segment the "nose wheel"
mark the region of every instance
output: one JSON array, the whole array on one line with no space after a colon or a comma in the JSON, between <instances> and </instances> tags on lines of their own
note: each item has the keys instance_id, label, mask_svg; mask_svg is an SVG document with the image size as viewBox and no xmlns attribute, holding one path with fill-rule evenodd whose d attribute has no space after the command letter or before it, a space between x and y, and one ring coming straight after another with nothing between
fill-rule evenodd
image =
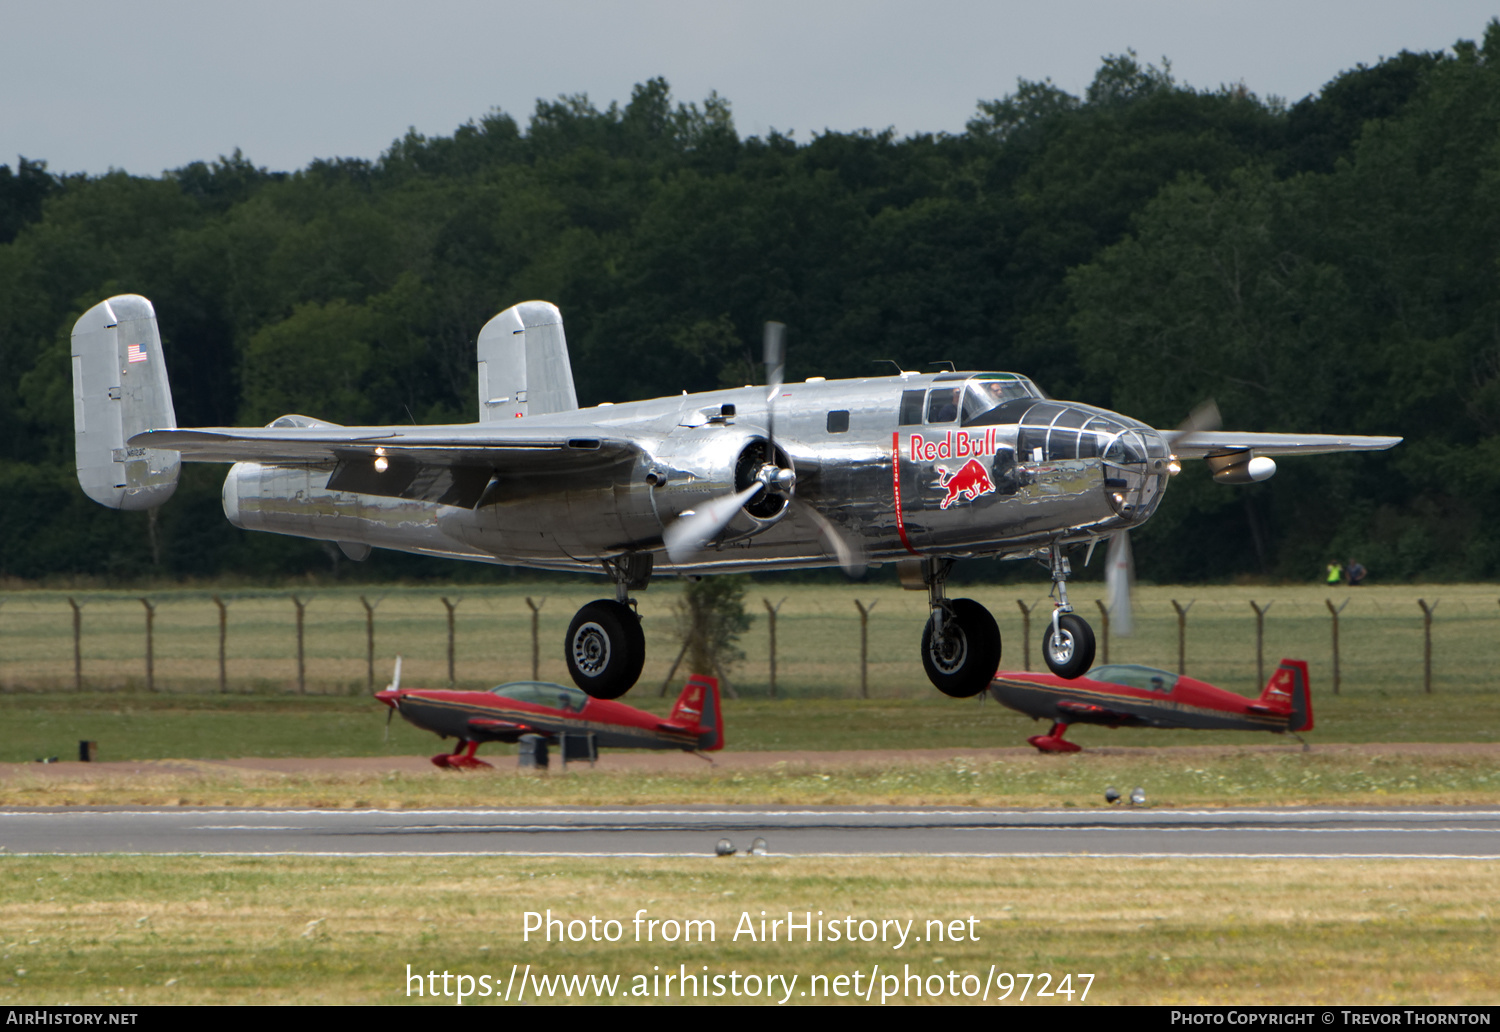
<instances>
[{"instance_id":1,"label":"nose wheel","mask_svg":"<svg viewBox=\"0 0 1500 1032\"><path fill-rule=\"evenodd\" d=\"M1096 645L1093 630L1087 622L1074 613L1062 613L1057 616L1056 627L1049 625L1044 632L1043 651L1044 659L1049 669L1056 675L1065 679L1077 678L1091 668L1095 657Z\"/></svg>"},{"instance_id":2,"label":"nose wheel","mask_svg":"<svg viewBox=\"0 0 1500 1032\"><path fill-rule=\"evenodd\" d=\"M1049 564L1052 575L1055 606L1053 617L1044 633L1042 650L1045 663L1056 676L1069 680L1077 678L1091 668L1095 657L1095 638L1091 626L1074 612L1067 598L1066 580L1071 571L1070 564L1059 545L1053 544L1049 551Z\"/></svg>"}]
</instances>

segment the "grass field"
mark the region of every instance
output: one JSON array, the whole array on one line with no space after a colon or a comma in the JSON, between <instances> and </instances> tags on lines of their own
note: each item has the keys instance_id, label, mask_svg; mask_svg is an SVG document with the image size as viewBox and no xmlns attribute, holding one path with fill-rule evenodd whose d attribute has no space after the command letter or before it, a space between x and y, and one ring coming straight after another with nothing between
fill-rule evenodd
<instances>
[{"instance_id":1,"label":"grass field","mask_svg":"<svg viewBox=\"0 0 1500 1032\"><path fill-rule=\"evenodd\" d=\"M1089 973L1087 1004L1492 1004L1500 990L1494 952L1499 897L1492 863L1467 861L1111 860L1107 869L1091 858L966 859L868 858L848 865L770 856L626 862L523 858L240 858L132 857L0 858L0 1004L368 1003L455 1004L455 996L408 995L407 966L419 975L470 975L471 1005L500 1003L511 974L620 976L615 1002L666 1002L664 974L724 975L725 1002L776 1002L787 993L783 981L767 996L769 976L795 977L788 1003L823 1002L842 976L880 974L871 1002L892 991L891 1003L978 1002L982 980L992 1004L1001 993L989 973L1051 974L1050 991L1068 974L1075 1005ZM780 916L912 921L911 937L957 920L962 941L895 942L836 942L762 942L732 935L746 914L758 932L761 911ZM549 911L560 920L620 920L619 942L523 941L524 913ZM642 908L648 918L712 920L714 942L635 943L632 918ZM1067 1008L1068 996L1037 997L1048 982L1015 979L1005 1006L1027 1004ZM555 983L551 997L530 981L526 1001L568 1002ZM758 986L757 997L726 995L732 984Z\"/></svg>"},{"instance_id":2,"label":"grass field","mask_svg":"<svg viewBox=\"0 0 1500 1032\"><path fill-rule=\"evenodd\" d=\"M443 771L360 773L285 773L177 763L127 776L12 774L0 780L0 806L154 805L412 809L493 806L700 804L729 805L929 805L992 807L1105 807L1104 787L1143 787L1154 807L1330 805L1496 805L1500 800L1500 774L1491 755L1371 755L1363 753L1228 752L1218 755L1187 755L1141 750L1120 754L1083 754L1067 757L1024 755L989 759L963 756L935 763L895 759L844 764L833 754L808 754L805 758L754 769L696 766L672 772L570 766L568 774L522 775L512 766L467 776Z\"/></svg>"},{"instance_id":3,"label":"grass field","mask_svg":"<svg viewBox=\"0 0 1500 1032\"><path fill-rule=\"evenodd\" d=\"M1500 692L1500 586L1479 584L1343 588L1330 594L1323 587L1141 587L1136 596L1136 635L1110 640L1110 659L1176 669L1178 644L1174 599L1188 609L1186 646L1187 672L1236 691L1257 693L1254 602L1265 608L1265 662L1291 655L1311 662L1314 692L1332 695L1331 620L1324 599L1347 604L1340 617L1342 692L1355 696L1423 693L1423 623L1418 598L1437 604L1433 625L1433 689L1439 694ZM524 598L540 600L540 677L565 682L561 640L578 605L609 593L599 584L560 581L527 587L317 589L304 593L307 688L317 694L363 693L367 678L364 594L376 607L376 681L383 686L395 654L404 654L407 683L435 685L447 681L447 628L443 598L460 599L456 613L456 677L461 686L482 687L531 676L530 612ZM733 680L746 697L766 696L769 676L767 618L762 601L783 602L778 621L778 691L789 697L856 697L859 693L859 618L853 601L878 602L869 619L869 692L876 698L926 698L931 694L917 652L926 609L925 595L882 584L753 584L745 601L756 622L740 642L746 655ZM7 592L0 603L0 690L68 690L74 685L72 614L64 591ZM295 611L290 592L223 592L228 607L227 674L232 692L286 692L297 684ZM218 684L218 611L208 591L174 590L147 593L155 603L155 686L167 692L213 692ZM132 592L73 593L81 605L84 687L95 690L141 690L145 680L145 611ZM1004 668L1039 667L1041 623L1046 614L1045 585L1029 584L962 589L994 612L1005 640ZM681 587L668 578L639 594L649 653L637 696L656 692L677 652L672 607ZM1075 584L1073 601L1098 629L1097 583ZM1027 650L1018 599L1036 606Z\"/></svg>"}]
</instances>

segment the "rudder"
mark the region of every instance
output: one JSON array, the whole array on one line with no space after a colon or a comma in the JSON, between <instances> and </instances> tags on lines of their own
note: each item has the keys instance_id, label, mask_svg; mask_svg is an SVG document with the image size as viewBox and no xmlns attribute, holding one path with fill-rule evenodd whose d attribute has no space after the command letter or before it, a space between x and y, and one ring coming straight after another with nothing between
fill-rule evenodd
<instances>
[{"instance_id":1,"label":"rudder","mask_svg":"<svg viewBox=\"0 0 1500 1032\"><path fill-rule=\"evenodd\" d=\"M576 410L578 406L561 314L555 305L534 300L510 307L493 318L482 328L477 343L479 422L506 420L521 416Z\"/></svg>"},{"instance_id":2,"label":"rudder","mask_svg":"<svg viewBox=\"0 0 1500 1032\"><path fill-rule=\"evenodd\" d=\"M126 446L130 437L145 430L177 428L156 316L150 301L138 295L118 295L96 305L79 318L72 332L71 351L74 399L75 453L78 479L85 493L96 502L115 509L140 510L160 506L174 494L180 468L179 452Z\"/></svg>"},{"instance_id":3,"label":"rudder","mask_svg":"<svg viewBox=\"0 0 1500 1032\"><path fill-rule=\"evenodd\" d=\"M1261 698L1263 702L1283 705L1290 704L1288 730L1295 732L1310 730L1315 726L1310 696L1308 664L1303 660L1283 659L1265 687Z\"/></svg>"},{"instance_id":4,"label":"rudder","mask_svg":"<svg viewBox=\"0 0 1500 1032\"><path fill-rule=\"evenodd\" d=\"M704 675L694 674L689 679L672 710L669 719L674 724L696 725L699 730L698 749L702 751L715 751L724 748L724 731L718 679Z\"/></svg>"}]
</instances>

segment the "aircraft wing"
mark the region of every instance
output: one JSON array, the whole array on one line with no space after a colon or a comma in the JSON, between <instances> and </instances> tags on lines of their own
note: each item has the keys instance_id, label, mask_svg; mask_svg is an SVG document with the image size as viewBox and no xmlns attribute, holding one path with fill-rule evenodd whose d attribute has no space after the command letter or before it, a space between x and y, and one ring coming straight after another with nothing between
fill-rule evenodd
<instances>
[{"instance_id":1,"label":"aircraft wing","mask_svg":"<svg viewBox=\"0 0 1500 1032\"><path fill-rule=\"evenodd\" d=\"M1227 432L1199 430L1183 435L1172 444L1173 452L1181 458L1202 458L1211 454L1248 451L1264 456L1313 455L1347 451L1372 451L1389 449L1402 441L1401 437Z\"/></svg>"},{"instance_id":2,"label":"aircraft wing","mask_svg":"<svg viewBox=\"0 0 1500 1032\"><path fill-rule=\"evenodd\" d=\"M1131 714L1118 712L1097 705L1070 700L1061 700L1056 705L1057 710L1064 715L1079 720L1127 722L1133 718Z\"/></svg>"},{"instance_id":3,"label":"aircraft wing","mask_svg":"<svg viewBox=\"0 0 1500 1032\"><path fill-rule=\"evenodd\" d=\"M547 474L579 477L633 464L644 452L633 439L596 434L588 427L550 433L519 427L468 424L449 426L378 427L292 426L257 428L152 429L132 436L129 445L177 452L187 461L332 467L329 489L420 500L467 507L476 506L493 476Z\"/></svg>"},{"instance_id":4,"label":"aircraft wing","mask_svg":"<svg viewBox=\"0 0 1500 1032\"><path fill-rule=\"evenodd\" d=\"M491 718L476 718L468 719L467 725L471 730L482 733L501 734L516 732L523 733L534 733L535 729L526 724Z\"/></svg>"}]
</instances>

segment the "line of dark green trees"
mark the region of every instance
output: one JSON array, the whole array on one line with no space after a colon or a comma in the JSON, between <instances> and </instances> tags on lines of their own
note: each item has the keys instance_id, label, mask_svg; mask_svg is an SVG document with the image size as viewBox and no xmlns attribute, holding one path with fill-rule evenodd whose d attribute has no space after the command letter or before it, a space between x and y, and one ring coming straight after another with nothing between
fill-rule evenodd
<instances>
[{"instance_id":1,"label":"line of dark green trees","mask_svg":"<svg viewBox=\"0 0 1500 1032\"><path fill-rule=\"evenodd\" d=\"M1380 579L1500 575L1500 174L1500 21L1479 42L1343 72L1316 95L1289 106L1239 87L1197 90L1129 54L1105 59L1083 97L1027 80L1001 99L981 102L965 134L898 138L888 131L740 139L725 99L677 104L659 78L602 111L582 96L540 102L526 125L498 110L444 138L408 133L377 160L319 160L292 174L260 169L240 153L152 177L57 175L35 160L0 169L0 577L31 579L78 573L119 577L289 574L334 563L316 544L234 531L218 511L219 467L189 466L177 496L155 519L96 508L73 481L68 332L81 311L114 292L141 292L157 305L181 425L259 424L292 410L347 423L472 421L475 409L474 336L491 314L521 299L548 298L563 308L583 405L740 384L756 377L760 324L772 316L791 325L789 377L879 374L876 360L1027 372L1049 393L1108 406L1167 428L1212 396L1232 429L1404 435L1392 453L1289 460L1266 485L1224 489L1190 465L1135 545L1145 578L1315 577L1329 559L1356 557ZM381 555L365 576L463 575L456 565Z\"/></svg>"}]
</instances>

